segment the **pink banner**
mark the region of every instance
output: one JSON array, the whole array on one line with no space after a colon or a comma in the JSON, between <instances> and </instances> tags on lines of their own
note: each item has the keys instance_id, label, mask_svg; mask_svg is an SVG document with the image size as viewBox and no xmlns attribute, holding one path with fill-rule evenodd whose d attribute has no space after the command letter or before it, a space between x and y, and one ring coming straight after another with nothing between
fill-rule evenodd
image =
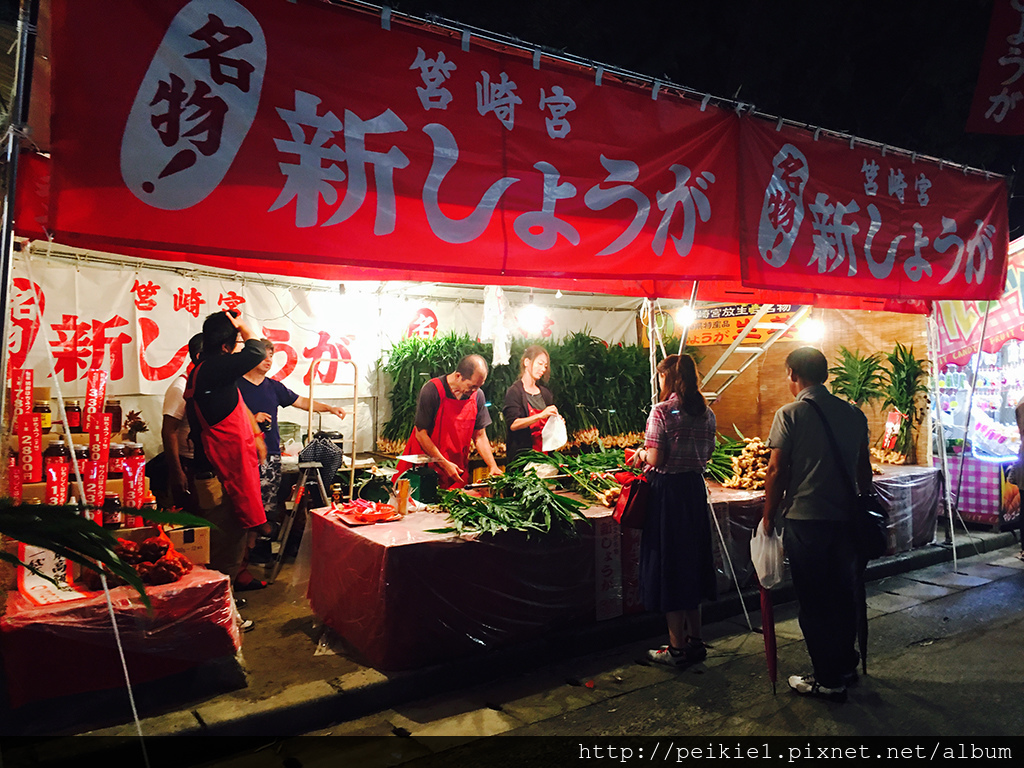
<instances>
[{"instance_id":1,"label":"pink banner","mask_svg":"<svg viewBox=\"0 0 1024 768\"><path fill-rule=\"evenodd\" d=\"M948 364L964 366L978 350L985 313L988 308L988 322L981 350L991 353L997 352L1008 339L1024 340L1024 252L1017 252L1010 258L1006 281L1006 291L997 302L974 302L938 302L937 307L939 348L938 361L940 370Z\"/></svg>"},{"instance_id":2,"label":"pink banner","mask_svg":"<svg viewBox=\"0 0 1024 768\"><path fill-rule=\"evenodd\" d=\"M865 296L885 295L902 301L953 298L972 300L995 298L1002 292L1008 246L1007 188L1004 181L851 142L821 135L816 138L800 130L747 119L741 133L741 164L744 169L741 258L744 285L779 290L814 291Z\"/></svg>"},{"instance_id":3,"label":"pink banner","mask_svg":"<svg viewBox=\"0 0 1024 768\"><path fill-rule=\"evenodd\" d=\"M988 35L966 130L970 132L1015 135L1024 134L1024 96L1024 4L1019 0L996 0L993 7Z\"/></svg>"}]
</instances>

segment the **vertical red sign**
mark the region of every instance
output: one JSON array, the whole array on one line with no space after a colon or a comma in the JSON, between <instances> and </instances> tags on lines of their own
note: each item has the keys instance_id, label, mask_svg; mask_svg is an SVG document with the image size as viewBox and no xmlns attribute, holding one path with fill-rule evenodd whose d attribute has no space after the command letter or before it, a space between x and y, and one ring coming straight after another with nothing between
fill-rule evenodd
<instances>
[{"instance_id":1,"label":"vertical red sign","mask_svg":"<svg viewBox=\"0 0 1024 768\"><path fill-rule=\"evenodd\" d=\"M10 456L8 462L8 488L9 496L16 502L20 503L23 499L23 483L22 479L23 475L21 469L18 465L15 456Z\"/></svg>"},{"instance_id":2,"label":"vertical red sign","mask_svg":"<svg viewBox=\"0 0 1024 768\"><path fill-rule=\"evenodd\" d=\"M17 417L20 466L24 482L37 483L42 481L42 470L41 449L42 441L41 420L37 414L27 413Z\"/></svg>"},{"instance_id":3,"label":"vertical red sign","mask_svg":"<svg viewBox=\"0 0 1024 768\"><path fill-rule=\"evenodd\" d=\"M45 503L49 505L64 505L67 501L69 474L69 466L66 461L59 459L50 459L45 462L46 482L46 488Z\"/></svg>"},{"instance_id":4,"label":"vertical red sign","mask_svg":"<svg viewBox=\"0 0 1024 768\"><path fill-rule=\"evenodd\" d=\"M13 375L13 411L13 422L17 430L19 423L19 417L32 412L33 400L34 372L30 369L17 369Z\"/></svg>"},{"instance_id":5,"label":"vertical red sign","mask_svg":"<svg viewBox=\"0 0 1024 768\"><path fill-rule=\"evenodd\" d=\"M106 371L94 369L88 372L87 377L86 403L84 411L84 428L86 432L92 433L94 429L93 423L97 415L103 412L108 375Z\"/></svg>"},{"instance_id":6,"label":"vertical red sign","mask_svg":"<svg viewBox=\"0 0 1024 768\"><path fill-rule=\"evenodd\" d=\"M129 456L124 459L123 483L124 493L123 503L124 507L139 510L144 503L145 480L144 470L145 456ZM142 526L142 516L129 515L125 523L131 527Z\"/></svg>"},{"instance_id":7,"label":"vertical red sign","mask_svg":"<svg viewBox=\"0 0 1024 768\"><path fill-rule=\"evenodd\" d=\"M111 435L111 414L103 413L97 413L94 420L99 427L90 431L89 454L89 470L86 476L86 491L88 504L98 510L103 504L105 492L109 458L109 450Z\"/></svg>"}]
</instances>

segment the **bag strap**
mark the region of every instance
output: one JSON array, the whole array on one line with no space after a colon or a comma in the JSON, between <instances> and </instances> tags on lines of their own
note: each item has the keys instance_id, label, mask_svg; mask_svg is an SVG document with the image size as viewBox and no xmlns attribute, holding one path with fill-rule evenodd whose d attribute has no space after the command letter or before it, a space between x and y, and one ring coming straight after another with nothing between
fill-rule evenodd
<instances>
[{"instance_id":1,"label":"bag strap","mask_svg":"<svg viewBox=\"0 0 1024 768\"><path fill-rule=\"evenodd\" d=\"M824 426L825 432L834 454L834 458L847 485L852 499L856 499L858 495L857 489L843 461L841 452L831 427L820 407L812 398L808 397L803 400L811 405L820 418Z\"/></svg>"}]
</instances>

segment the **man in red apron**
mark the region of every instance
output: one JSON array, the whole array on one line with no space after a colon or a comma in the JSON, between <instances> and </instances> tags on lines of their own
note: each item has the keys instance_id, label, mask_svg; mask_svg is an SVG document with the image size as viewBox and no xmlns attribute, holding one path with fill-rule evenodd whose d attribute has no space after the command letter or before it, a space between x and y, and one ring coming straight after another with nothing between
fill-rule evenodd
<instances>
[{"instance_id":1,"label":"man in red apron","mask_svg":"<svg viewBox=\"0 0 1024 768\"><path fill-rule=\"evenodd\" d=\"M234 582L242 569L249 531L266 523L259 478L259 462L252 419L238 391L236 380L264 360L265 353L258 337L232 312L217 312L207 318L203 326L203 356L189 375L185 390L186 408L194 450L193 469L200 513L218 526L211 530L210 566L230 576Z\"/></svg>"},{"instance_id":2,"label":"man in red apron","mask_svg":"<svg viewBox=\"0 0 1024 768\"><path fill-rule=\"evenodd\" d=\"M496 463L485 431L491 421L481 387L489 374L486 362L480 355L469 355L461 360L453 373L428 381L420 391L414 428L404 449L404 454L426 454L436 460L432 465L438 473L440 488L460 488L469 481L468 460L470 445L474 444L493 476L502 473ZM400 473L413 466L406 462L399 462L397 469Z\"/></svg>"}]
</instances>

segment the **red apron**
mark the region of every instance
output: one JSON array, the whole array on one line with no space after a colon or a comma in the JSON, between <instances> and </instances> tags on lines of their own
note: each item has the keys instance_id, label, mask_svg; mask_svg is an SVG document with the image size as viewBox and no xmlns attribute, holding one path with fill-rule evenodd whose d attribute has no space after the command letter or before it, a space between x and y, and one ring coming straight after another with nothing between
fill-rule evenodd
<instances>
[{"instance_id":1,"label":"red apron","mask_svg":"<svg viewBox=\"0 0 1024 768\"><path fill-rule=\"evenodd\" d=\"M207 423L198 404L192 403L202 429L201 436L203 449L217 476L233 504L239 524L245 528L252 528L266 523L266 515L262 500L259 471L259 462L252 425L245 405L236 387L238 402L230 414L217 424L212 426ZM189 380L185 394L186 400L193 396L195 378L202 364L195 368Z\"/></svg>"},{"instance_id":2,"label":"red apron","mask_svg":"<svg viewBox=\"0 0 1024 768\"><path fill-rule=\"evenodd\" d=\"M538 452L542 452L543 439L542 434L544 426L548 418L544 418L530 425L532 444L532 449ZM533 406L527 403L527 415L532 416L541 412Z\"/></svg>"},{"instance_id":3,"label":"red apron","mask_svg":"<svg viewBox=\"0 0 1024 768\"><path fill-rule=\"evenodd\" d=\"M440 378L430 379L437 389L440 397L440 405L434 421L434 426L430 436L443 457L452 462L460 469L461 479L453 480L443 473L437 465L433 466L439 477L439 486L446 489L463 487L468 481L468 456L475 429L477 413L477 398L475 393L468 398L461 400L448 396L444 384ZM404 448L404 455L424 454L423 448L415 437L415 427ZM399 474L414 466L406 462L399 462L396 468Z\"/></svg>"}]
</instances>

